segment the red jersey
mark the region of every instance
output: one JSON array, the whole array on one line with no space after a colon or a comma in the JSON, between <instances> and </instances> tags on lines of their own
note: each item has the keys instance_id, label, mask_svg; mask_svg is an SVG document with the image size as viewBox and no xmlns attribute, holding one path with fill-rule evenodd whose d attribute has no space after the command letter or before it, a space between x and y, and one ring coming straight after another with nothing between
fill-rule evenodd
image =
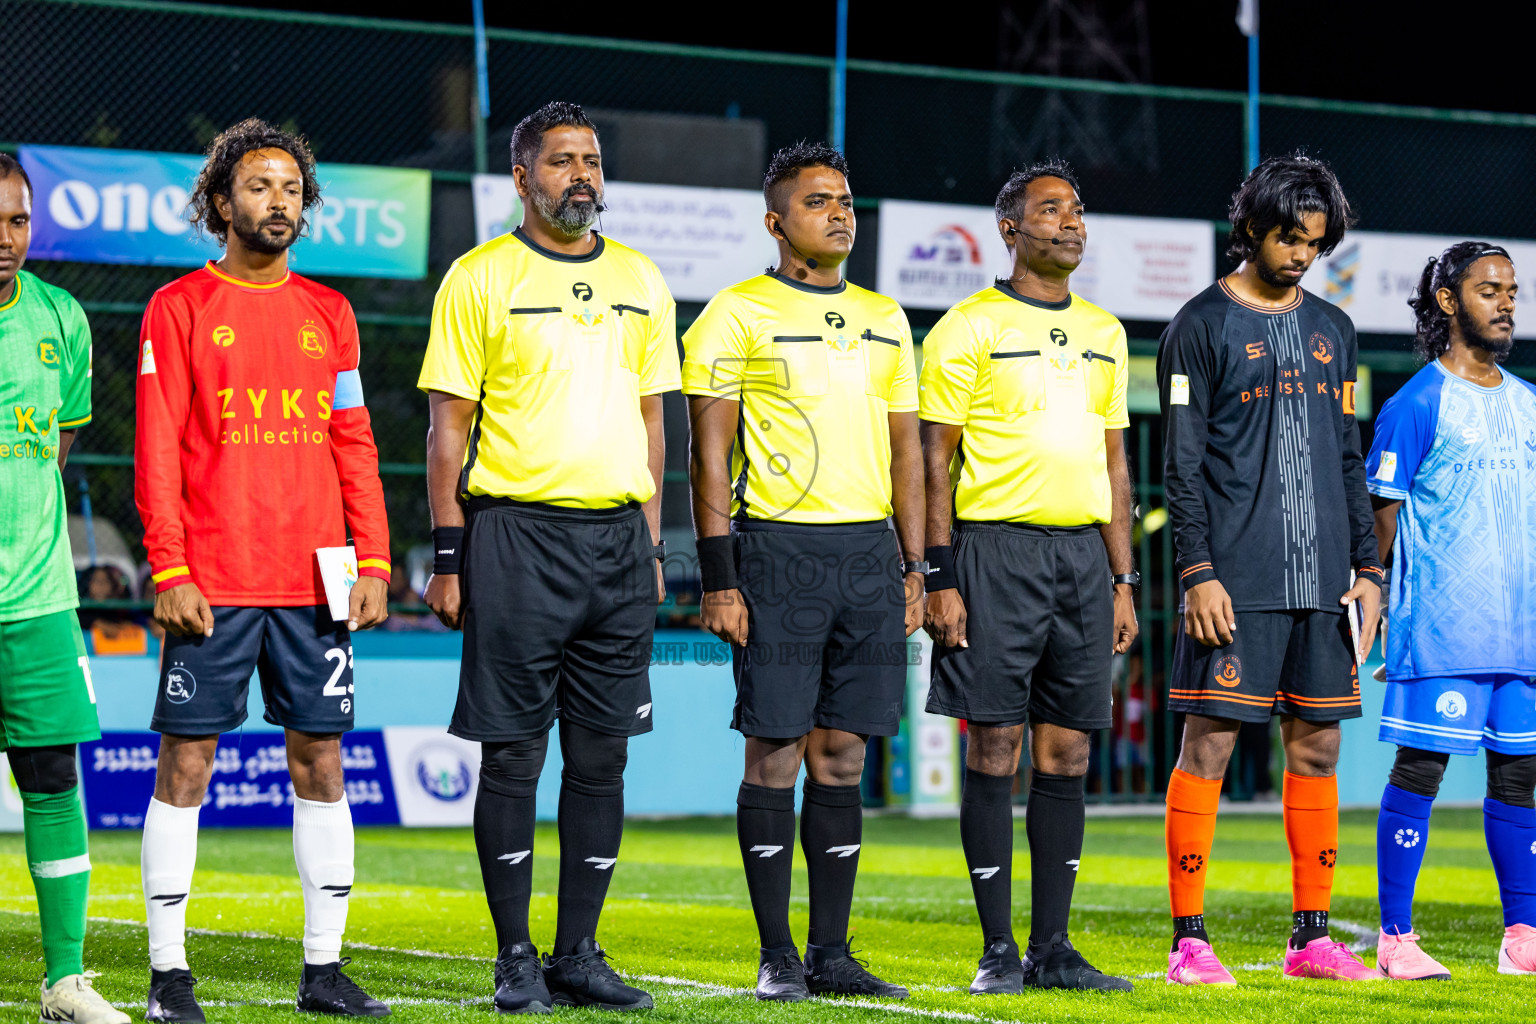
<instances>
[{"instance_id":1,"label":"red jersey","mask_svg":"<svg viewBox=\"0 0 1536 1024\"><path fill-rule=\"evenodd\" d=\"M157 592L193 581L212 606L306 606L326 603L315 550L355 541L360 575L390 577L388 529L376 449L359 377L359 337L352 309L342 294L292 273L276 283L256 284L235 279L211 263L157 290L143 317L137 393L134 491Z\"/></svg>"}]
</instances>

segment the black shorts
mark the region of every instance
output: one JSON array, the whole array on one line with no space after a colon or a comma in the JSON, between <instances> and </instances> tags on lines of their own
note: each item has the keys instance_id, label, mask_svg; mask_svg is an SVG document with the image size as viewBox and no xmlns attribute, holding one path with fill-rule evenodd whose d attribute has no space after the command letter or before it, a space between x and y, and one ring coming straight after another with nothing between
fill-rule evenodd
<instances>
[{"instance_id":1,"label":"black shorts","mask_svg":"<svg viewBox=\"0 0 1536 1024\"><path fill-rule=\"evenodd\" d=\"M1045 527L1014 523L958 522L954 531L953 552L958 590L967 610L966 647L935 647L927 711L984 725L1003 726L1040 722L1087 731L1111 726L1111 663L1113 651L1113 593L1106 551L1098 527Z\"/></svg>"},{"instance_id":2,"label":"black shorts","mask_svg":"<svg viewBox=\"0 0 1536 1024\"><path fill-rule=\"evenodd\" d=\"M1295 611L1238 611L1232 645L1211 648L1186 635L1180 623L1176 637L1168 706L1171 711L1249 722L1267 722L1272 714L1290 715L1311 722L1337 721L1361 716L1359 681L1348 621L1344 612L1303 610Z\"/></svg>"},{"instance_id":3,"label":"black shorts","mask_svg":"<svg viewBox=\"0 0 1536 1024\"><path fill-rule=\"evenodd\" d=\"M465 540L463 577L464 641L458 697L448 732L471 741L508 742L544 735L558 716L608 735L631 736L652 730L649 664L656 617L656 561L648 526L638 504L608 509L582 509L475 499Z\"/></svg>"},{"instance_id":4,"label":"black shorts","mask_svg":"<svg viewBox=\"0 0 1536 1024\"><path fill-rule=\"evenodd\" d=\"M739 586L749 612L748 646L731 645L737 696L731 726L749 737L795 739L821 727L867 735L890 736L898 733L904 702L908 659L900 547L886 521L824 526L750 522L733 523Z\"/></svg>"},{"instance_id":5,"label":"black shorts","mask_svg":"<svg viewBox=\"0 0 1536 1024\"><path fill-rule=\"evenodd\" d=\"M259 675L267 722L289 729L322 735L346 732L354 726L352 641L345 624L332 620L327 604L310 607L213 607L214 635L189 637L166 634L162 648L159 687L150 729L179 736L201 736L234 731L246 721L249 684L253 671Z\"/></svg>"}]
</instances>

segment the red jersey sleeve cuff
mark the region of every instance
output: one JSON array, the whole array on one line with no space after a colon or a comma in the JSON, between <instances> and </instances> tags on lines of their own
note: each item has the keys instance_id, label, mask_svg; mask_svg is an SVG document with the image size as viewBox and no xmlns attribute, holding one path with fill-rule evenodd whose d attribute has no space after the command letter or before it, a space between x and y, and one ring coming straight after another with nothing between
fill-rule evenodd
<instances>
[{"instance_id":1,"label":"red jersey sleeve cuff","mask_svg":"<svg viewBox=\"0 0 1536 1024\"><path fill-rule=\"evenodd\" d=\"M182 565L161 570L153 574L151 579L155 586L155 592L159 593L177 586L192 582L189 566Z\"/></svg>"},{"instance_id":2,"label":"red jersey sleeve cuff","mask_svg":"<svg viewBox=\"0 0 1536 1024\"><path fill-rule=\"evenodd\" d=\"M374 576L389 582L391 576L391 563L385 558L370 557L359 560L358 565L359 576Z\"/></svg>"},{"instance_id":3,"label":"red jersey sleeve cuff","mask_svg":"<svg viewBox=\"0 0 1536 1024\"><path fill-rule=\"evenodd\" d=\"M1193 586L1217 579L1212 563L1207 560L1190 565L1180 572L1180 584L1186 590Z\"/></svg>"}]
</instances>

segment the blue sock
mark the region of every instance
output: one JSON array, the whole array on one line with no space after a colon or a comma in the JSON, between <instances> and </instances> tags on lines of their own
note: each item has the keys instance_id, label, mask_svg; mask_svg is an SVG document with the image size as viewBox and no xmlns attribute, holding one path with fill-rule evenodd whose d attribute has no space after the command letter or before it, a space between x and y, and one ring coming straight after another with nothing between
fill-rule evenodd
<instances>
[{"instance_id":1,"label":"blue sock","mask_svg":"<svg viewBox=\"0 0 1536 1024\"><path fill-rule=\"evenodd\" d=\"M1378 893L1382 930L1389 934L1405 934L1411 932L1412 907L1416 882L1422 864L1427 843L1429 820L1433 798L1413 793L1388 783L1381 801L1377 831Z\"/></svg>"},{"instance_id":2,"label":"blue sock","mask_svg":"<svg viewBox=\"0 0 1536 1024\"><path fill-rule=\"evenodd\" d=\"M1489 798L1484 801L1485 837L1499 886L1506 927L1521 924L1536 926L1536 809L1514 806Z\"/></svg>"}]
</instances>

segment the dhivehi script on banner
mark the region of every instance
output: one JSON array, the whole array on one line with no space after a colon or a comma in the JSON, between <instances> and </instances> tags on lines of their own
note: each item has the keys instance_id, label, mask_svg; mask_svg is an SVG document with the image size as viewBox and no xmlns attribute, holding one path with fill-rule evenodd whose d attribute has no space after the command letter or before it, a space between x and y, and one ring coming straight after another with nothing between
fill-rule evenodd
<instances>
[{"instance_id":1,"label":"dhivehi script on banner","mask_svg":"<svg viewBox=\"0 0 1536 1024\"><path fill-rule=\"evenodd\" d=\"M777 261L777 247L763 225L764 201L760 191L633 183L608 180L604 189L604 211L597 226L604 235L641 252L657 264L676 300L707 301L719 291L763 271ZM510 175L475 175L472 183L478 244L514 229L521 221L522 207Z\"/></svg>"},{"instance_id":2,"label":"dhivehi script on banner","mask_svg":"<svg viewBox=\"0 0 1536 1024\"><path fill-rule=\"evenodd\" d=\"M1183 304L1211 283L1214 273L1215 238L1208 221L1093 214L1085 217L1088 239L1083 262L1070 279L1072 291L1124 318L1153 320L1170 320ZM885 200L880 205L877 290L912 308L945 309L1011 272L1011 258L998 234L993 209L986 207Z\"/></svg>"},{"instance_id":3,"label":"dhivehi script on banner","mask_svg":"<svg viewBox=\"0 0 1536 1024\"><path fill-rule=\"evenodd\" d=\"M1446 236L1368 232L1349 232L1332 254L1318 259L1304 280L1302 286L1339 306L1349 315L1359 332L1413 334L1415 322L1407 301L1417 287L1427 261L1463 238ZM1522 291L1517 297L1514 337L1536 339L1536 290ZM1523 268L1536 272L1536 242L1481 239L1508 249L1518 272Z\"/></svg>"}]
</instances>

